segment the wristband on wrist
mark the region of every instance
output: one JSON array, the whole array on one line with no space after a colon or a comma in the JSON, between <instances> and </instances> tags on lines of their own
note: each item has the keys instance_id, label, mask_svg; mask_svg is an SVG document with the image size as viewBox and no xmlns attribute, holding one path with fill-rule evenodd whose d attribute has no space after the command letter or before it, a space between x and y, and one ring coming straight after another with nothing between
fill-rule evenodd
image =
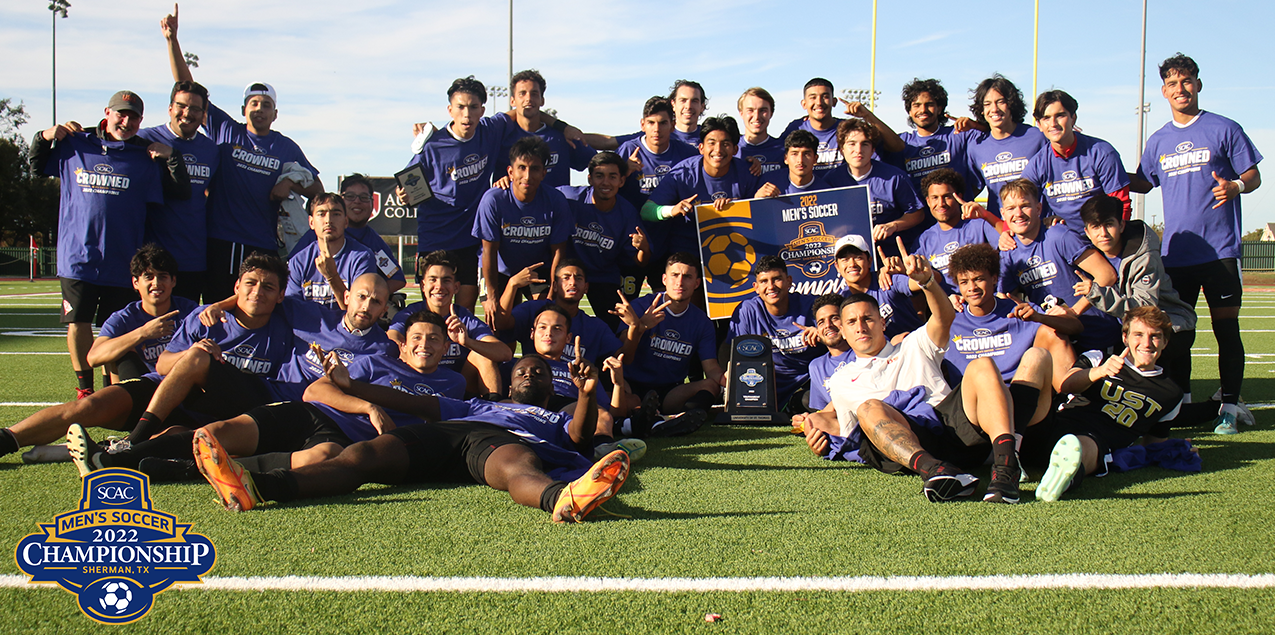
<instances>
[{"instance_id":1,"label":"wristband on wrist","mask_svg":"<svg viewBox=\"0 0 1275 635\"><path fill-rule=\"evenodd\" d=\"M1238 178L1233 181L1238 185L1238 190L1237 194L1245 192L1246 186L1242 179Z\"/></svg>"}]
</instances>

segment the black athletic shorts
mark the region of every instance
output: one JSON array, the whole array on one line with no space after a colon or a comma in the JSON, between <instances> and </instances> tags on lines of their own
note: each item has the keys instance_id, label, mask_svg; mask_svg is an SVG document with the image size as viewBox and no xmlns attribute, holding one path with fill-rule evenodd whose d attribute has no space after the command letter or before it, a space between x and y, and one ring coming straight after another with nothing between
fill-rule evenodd
<instances>
[{"instance_id":1,"label":"black athletic shorts","mask_svg":"<svg viewBox=\"0 0 1275 635\"><path fill-rule=\"evenodd\" d=\"M150 368L135 351L130 351L115 362L116 372L121 381L130 379L139 378L151 372Z\"/></svg>"},{"instance_id":2,"label":"black athletic shorts","mask_svg":"<svg viewBox=\"0 0 1275 635\"><path fill-rule=\"evenodd\" d=\"M409 455L408 475L404 482L475 482L485 486L485 464L491 453L501 446L522 443L518 437L507 430L487 423L468 421L445 421L437 423L422 423L397 428L386 433L398 438L406 445Z\"/></svg>"},{"instance_id":3,"label":"black athletic shorts","mask_svg":"<svg viewBox=\"0 0 1275 635\"><path fill-rule=\"evenodd\" d=\"M345 447L352 443L336 422L314 405L301 401L274 403L254 408L246 413L257 424L259 439L254 455L275 452L294 452L308 449L327 442L332 442Z\"/></svg>"},{"instance_id":4,"label":"black athletic shorts","mask_svg":"<svg viewBox=\"0 0 1275 635\"><path fill-rule=\"evenodd\" d=\"M124 308L138 297L137 291L129 288L100 285L70 278L59 278L61 288L62 308L61 323L92 323L100 328L110 315Z\"/></svg>"},{"instance_id":5,"label":"black athletic shorts","mask_svg":"<svg viewBox=\"0 0 1275 635\"><path fill-rule=\"evenodd\" d=\"M944 425L942 434L936 433L907 417L911 429L918 439L922 448L942 461L953 463L965 469L974 469L985 464L991 453L991 440L986 434L970 422L964 411L961 389L959 385L934 409ZM873 445L865 433L858 453L866 464L884 473L895 473L909 468L893 461Z\"/></svg>"},{"instance_id":6,"label":"black athletic shorts","mask_svg":"<svg viewBox=\"0 0 1275 635\"><path fill-rule=\"evenodd\" d=\"M480 245L450 250L444 250L448 260L452 262L456 267L455 275L458 283L462 285L478 286L479 278L478 274L479 268L479 259ZM418 252L415 282L419 286L423 279L423 262L426 252Z\"/></svg>"},{"instance_id":7,"label":"black athletic shorts","mask_svg":"<svg viewBox=\"0 0 1275 635\"><path fill-rule=\"evenodd\" d=\"M277 398L271 392L266 381L259 376L243 372L229 363L220 363L214 360L210 365L204 388L194 387L183 402L184 407L210 416L217 420L225 420L244 414L256 407L276 402Z\"/></svg>"},{"instance_id":8,"label":"black athletic shorts","mask_svg":"<svg viewBox=\"0 0 1275 635\"><path fill-rule=\"evenodd\" d=\"M661 409L665 399L672 390L684 384L684 382L658 384L652 383L648 383L632 380L627 380L631 391L639 400L643 399L648 392L654 390L660 397Z\"/></svg>"},{"instance_id":9,"label":"black athletic shorts","mask_svg":"<svg viewBox=\"0 0 1275 635\"><path fill-rule=\"evenodd\" d=\"M1202 288L1210 308L1237 307L1241 306L1242 294L1242 278L1237 259L1227 258L1188 267L1176 267L1166 268L1166 273L1170 276L1174 288L1184 302L1193 307L1197 304L1200 291Z\"/></svg>"},{"instance_id":10,"label":"black athletic shorts","mask_svg":"<svg viewBox=\"0 0 1275 635\"><path fill-rule=\"evenodd\" d=\"M234 293L234 284L238 279L239 269L244 259L253 254L277 254L277 249L267 248L226 241L209 237L207 249L207 269L205 273L203 296L210 302L220 301L229 297ZM286 280L280 282L286 285Z\"/></svg>"},{"instance_id":11,"label":"black athletic shorts","mask_svg":"<svg viewBox=\"0 0 1275 635\"><path fill-rule=\"evenodd\" d=\"M525 300L532 300L544 294L550 288L550 283L545 282L543 283L534 283L519 289L518 294ZM502 297L511 277L502 273L497 272L495 283L497 288L494 291L495 297L498 299ZM547 269L549 265L544 265L541 269ZM489 295L494 290L488 289ZM548 276L543 279L549 280Z\"/></svg>"},{"instance_id":12,"label":"black athletic shorts","mask_svg":"<svg viewBox=\"0 0 1275 635\"><path fill-rule=\"evenodd\" d=\"M146 411L150 401L158 387L157 383L146 377L139 377L131 379L126 379L115 385L125 390L129 395L132 401L131 409L127 421L136 423ZM165 426L180 426L192 429L198 428L202 425L181 408L177 408L165 419Z\"/></svg>"}]
</instances>

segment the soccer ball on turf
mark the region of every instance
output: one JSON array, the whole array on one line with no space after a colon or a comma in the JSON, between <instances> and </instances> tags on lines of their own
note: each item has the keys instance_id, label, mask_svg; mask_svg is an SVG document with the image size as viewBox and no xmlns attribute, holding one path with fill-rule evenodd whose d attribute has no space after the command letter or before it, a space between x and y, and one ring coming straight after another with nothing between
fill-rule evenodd
<instances>
[{"instance_id":1,"label":"soccer ball on turf","mask_svg":"<svg viewBox=\"0 0 1275 635\"><path fill-rule=\"evenodd\" d=\"M708 257L706 267L710 275L715 279L728 282L732 287L739 286L748 280L756 260L756 251L743 235L733 232L712 237L707 244Z\"/></svg>"},{"instance_id":2,"label":"soccer ball on turf","mask_svg":"<svg viewBox=\"0 0 1275 635\"><path fill-rule=\"evenodd\" d=\"M117 614L122 613L127 609L132 599L132 593L128 585L123 582L110 582L104 587L105 595L99 600L101 605L104 610L109 610L114 609Z\"/></svg>"}]
</instances>

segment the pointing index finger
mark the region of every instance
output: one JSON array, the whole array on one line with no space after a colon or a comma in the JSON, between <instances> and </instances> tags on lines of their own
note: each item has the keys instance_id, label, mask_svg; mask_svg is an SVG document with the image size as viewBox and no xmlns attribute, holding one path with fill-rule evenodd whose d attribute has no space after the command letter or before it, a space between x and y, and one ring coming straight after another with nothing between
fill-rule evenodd
<instances>
[{"instance_id":1,"label":"pointing index finger","mask_svg":"<svg viewBox=\"0 0 1275 635\"><path fill-rule=\"evenodd\" d=\"M906 259L909 255L903 240L901 236L896 236L896 241L901 257Z\"/></svg>"},{"instance_id":2,"label":"pointing index finger","mask_svg":"<svg viewBox=\"0 0 1275 635\"><path fill-rule=\"evenodd\" d=\"M581 340L579 335L577 335L574 340L575 363L580 364L582 360Z\"/></svg>"}]
</instances>

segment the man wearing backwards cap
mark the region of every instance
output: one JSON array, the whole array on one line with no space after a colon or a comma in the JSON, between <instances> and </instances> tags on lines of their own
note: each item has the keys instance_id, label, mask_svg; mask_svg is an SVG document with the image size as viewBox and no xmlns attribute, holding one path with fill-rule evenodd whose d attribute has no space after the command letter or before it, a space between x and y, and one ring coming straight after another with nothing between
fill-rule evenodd
<instances>
[{"instance_id":1,"label":"man wearing backwards cap","mask_svg":"<svg viewBox=\"0 0 1275 635\"><path fill-rule=\"evenodd\" d=\"M68 324L67 343L78 384L77 399L93 393L93 375L86 357L93 341L92 320L100 327L107 316L123 308L133 297L129 264L133 255L143 244L147 205L161 206L165 195L182 200L190 197L190 183L182 157L169 146L136 138L144 108L142 98L130 91L119 91L111 97L99 126L85 130L79 123L71 121L37 133L30 147L30 158L34 173L61 178L58 232L58 268L63 300L62 323ZM165 161L168 170L161 170L155 163Z\"/></svg>"},{"instance_id":2,"label":"man wearing backwards cap","mask_svg":"<svg viewBox=\"0 0 1275 635\"><path fill-rule=\"evenodd\" d=\"M279 202L294 192L309 197L324 191L318 173L295 142L270 128L277 116L277 96L273 87L264 83L252 83L245 89L242 110L247 124L237 122L227 113L209 102L203 129L220 147L220 168L210 185L208 208L208 264L204 299L210 301L230 297L243 258L254 252L275 252ZM161 29L167 41L174 81L194 81L177 40L178 10L175 4L174 12L161 20ZM278 178L294 163L315 177L307 187L293 180Z\"/></svg>"}]
</instances>

